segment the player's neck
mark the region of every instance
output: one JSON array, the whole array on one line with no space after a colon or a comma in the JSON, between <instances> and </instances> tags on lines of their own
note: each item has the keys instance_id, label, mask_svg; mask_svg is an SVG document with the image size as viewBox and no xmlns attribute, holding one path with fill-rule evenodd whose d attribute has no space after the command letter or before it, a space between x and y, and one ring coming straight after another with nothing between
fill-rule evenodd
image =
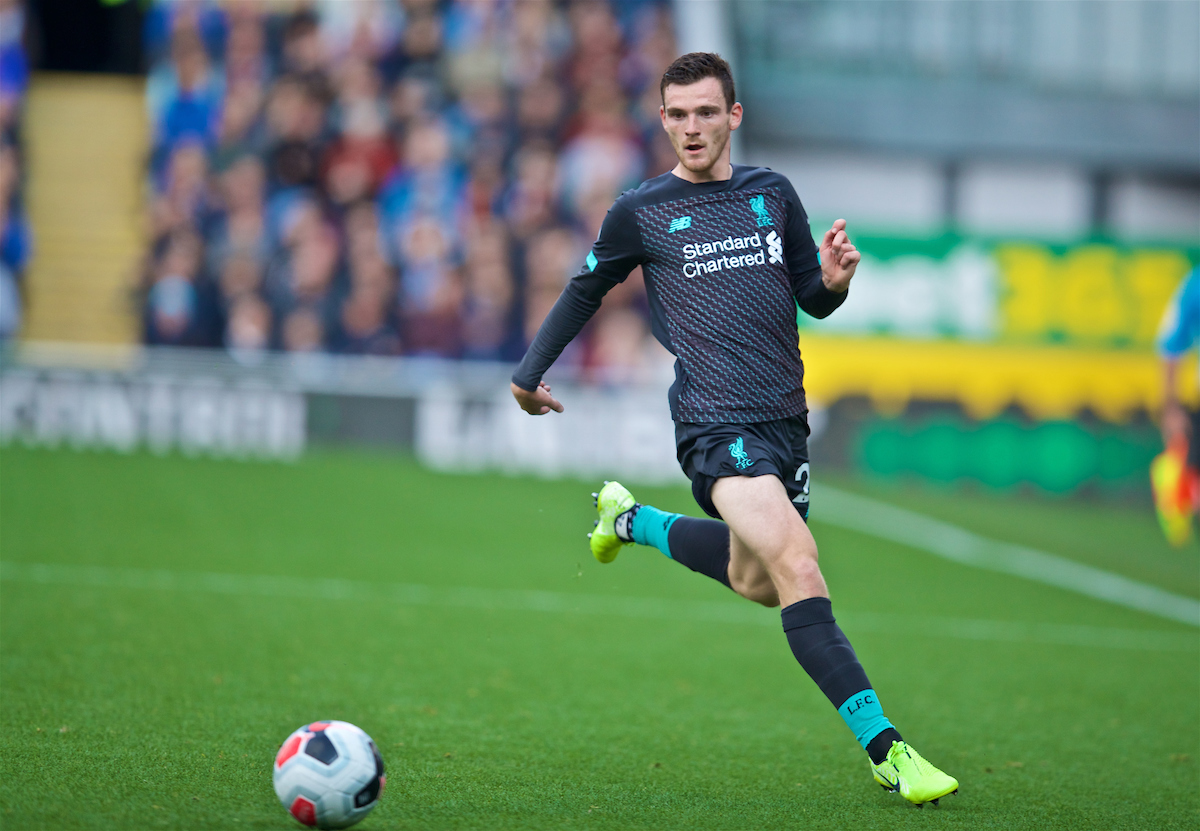
<instances>
[{"instance_id":1,"label":"player's neck","mask_svg":"<svg viewBox=\"0 0 1200 831\"><path fill-rule=\"evenodd\" d=\"M701 171L694 171L687 168L680 161L671 172L674 176L692 183L727 181L732 178L732 165L729 158L728 147L711 167Z\"/></svg>"}]
</instances>

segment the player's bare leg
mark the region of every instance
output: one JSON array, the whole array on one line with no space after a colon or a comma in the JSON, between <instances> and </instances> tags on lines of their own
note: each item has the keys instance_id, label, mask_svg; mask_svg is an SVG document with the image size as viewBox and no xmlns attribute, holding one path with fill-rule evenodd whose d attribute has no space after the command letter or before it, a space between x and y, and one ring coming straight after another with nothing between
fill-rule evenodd
<instances>
[{"instance_id":1,"label":"player's bare leg","mask_svg":"<svg viewBox=\"0 0 1200 831\"><path fill-rule=\"evenodd\" d=\"M772 474L755 477L736 476L717 479L712 489L712 500L730 527L730 559L729 574L731 587L744 597L767 606L788 605L810 597L828 597L828 590L819 569L816 543L788 496L782 482Z\"/></svg>"},{"instance_id":2,"label":"player's bare leg","mask_svg":"<svg viewBox=\"0 0 1200 831\"><path fill-rule=\"evenodd\" d=\"M816 544L805 523L795 509L781 480L771 474L754 477L736 476L719 478L711 490L712 501L730 527L729 585L745 597L770 606L782 601L782 623L795 658L831 701L869 755L874 780L888 790L898 791L918 806L957 791L958 782L937 769L906 744L884 715L880 702L850 644L833 617L827 588L819 568Z\"/></svg>"},{"instance_id":3,"label":"player's bare leg","mask_svg":"<svg viewBox=\"0 0 1200 831\"><path fill-rule=\"evenodd\" d=\"M742 597L770 608L779 607L780 600L773 579L763 563L745 543L730 529L730 560L728 571L731 588Z\"/></svg>"}]
</instances>

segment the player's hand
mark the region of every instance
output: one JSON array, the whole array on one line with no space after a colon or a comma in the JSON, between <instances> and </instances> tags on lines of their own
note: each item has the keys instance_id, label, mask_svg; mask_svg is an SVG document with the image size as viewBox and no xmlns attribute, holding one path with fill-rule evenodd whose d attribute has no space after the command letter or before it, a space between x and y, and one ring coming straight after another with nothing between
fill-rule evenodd
<instances>
[{"instance_id":1,"label":"player's hand","mask_svg":"<svg viewBox=\"0 0 1200 831\"><path fill-rule=\"evenodd\" d=\"M861 258L861 254L850 241L845 231L846 223L845 219L838 219L833 224L832 228L825 233L820 248L820 254L823 282L830 291L840 293L847 290L851 279Z\"/></svg>"},{"instance_id":2,"label":"player's hand","mask_svg":"<svg viewBox=\"0 0 1200 831\"><path fill-rule=\"evenodd\" d=\"M544 382L540 382L536 391L528 391L511 382L510 386L512 393L517 402L524 411L532 415L543 415L552 410L561 414L564 410L564 406L550 394L551 390L550 386Z\"/></svg>"}]
</instances>

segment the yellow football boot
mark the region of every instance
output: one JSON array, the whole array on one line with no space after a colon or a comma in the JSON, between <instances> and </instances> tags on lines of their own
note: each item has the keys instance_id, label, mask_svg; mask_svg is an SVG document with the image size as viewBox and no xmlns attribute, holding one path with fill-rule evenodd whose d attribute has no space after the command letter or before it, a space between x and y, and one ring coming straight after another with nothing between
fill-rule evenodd
<instances>
[{"instance_id":1,"label":"yellow football boot","mask_svg":"<svg viewBox=\"0 0 1200 831\"><path fill-rule=\"evenodd\" d=\"M591 550L595 559L602 563L610 563L615 559L622 546L632 544L617 536L615 525L617 519L620 515L634 507L635 500L628 490L616 481L606 481L600 491L592 494L599 516L594 531L588 534Z\"/></svg>"},{"instance_id":2,"label":"yellow football boot","mask_svg":"<svg viewBox=\"0 0 1200 831\"><path fill-rule=\"evenodd\" d=\"M935 767L904 741L893 743L884 761L877 765L870 764L876 782L888 791L898 792L907 800L919 808L928 802L937 805L939 799L949 794L956 794L959 787L958 781Z\"/></svg>"}]
</instances>

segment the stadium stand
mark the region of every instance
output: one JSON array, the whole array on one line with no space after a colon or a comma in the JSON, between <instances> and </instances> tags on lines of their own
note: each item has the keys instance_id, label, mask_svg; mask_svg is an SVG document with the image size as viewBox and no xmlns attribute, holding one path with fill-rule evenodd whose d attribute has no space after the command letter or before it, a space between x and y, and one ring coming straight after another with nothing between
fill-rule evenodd
<instances>
[{"instance_id":1,"label":"stadium stand","mask_svg":"<svg viewBox=\"0 0 1200 831\"><path fill-rule=\"evenodd\" d=\"M93 344L124 345L137 341L139 316L132 295L145 245L142 176L146 150L143 83L131 76L72 73L37 73L34 77L23 127L29 154L28 210L39 244L23 286L27 305L21 332L21 342L69 342Z\"/></svg>"},{"instance_id":2,"label":"stadium stand","mask_svg":"<svg viewBox=\"0 0 1200 831\"><path fill-rule=\"evenodd\" d=\"M516 360L583 257L611 202L622 190L672 167L675 159L658 123L658 79L676 51L669 7L653 0L561 4L541 2L403 2L279 5L175 3L153 6L144 35L151 68L146 99L152 128L150 232L142 279L145 343L229 348L236 356L271 350ZM576 368L624 379L654 363L639 273L610 295L582 345L565 358Z\"/></svg>"}]
</instances>

